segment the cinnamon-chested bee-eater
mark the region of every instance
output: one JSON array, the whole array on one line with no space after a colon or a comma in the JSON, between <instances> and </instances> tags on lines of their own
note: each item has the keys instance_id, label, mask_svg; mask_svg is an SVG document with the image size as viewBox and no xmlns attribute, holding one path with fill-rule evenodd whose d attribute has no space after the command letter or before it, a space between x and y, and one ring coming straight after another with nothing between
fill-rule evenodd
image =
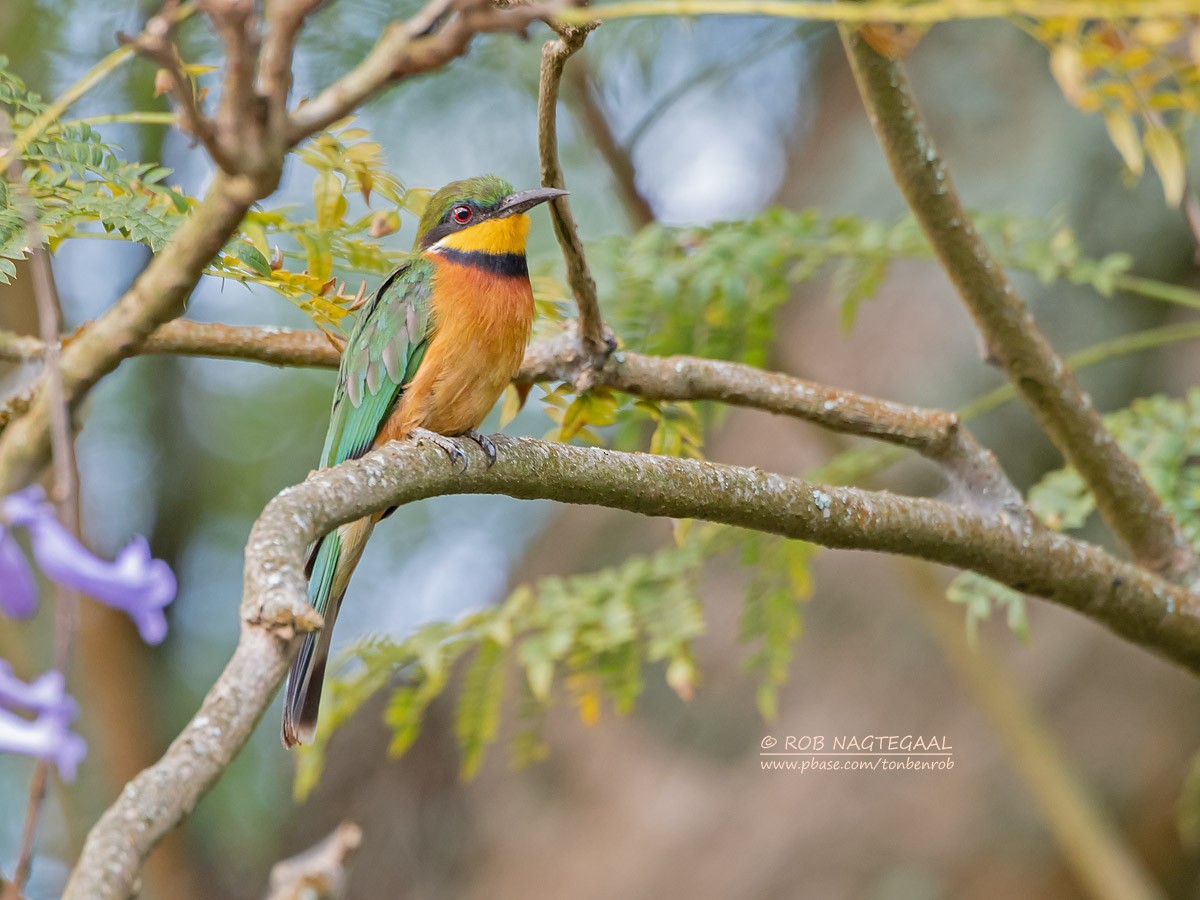
<instances>
[{"instance_id":1,"label":"cinnamon-chested bee-eater","mask_svg":"<svg viewBox=\"0 0 1200 900\"><path fill-rule=\"evenodd\" d=\"M468 435L495 461L495 447L475 431L520 368L533 321L534 305L525 256L530 208L567 192L546 188L517 192L499 177L483 176L450 183L432 196L420 221L411 259L385 280L359 317L343 351L321 463L324 468L357 457L389 441L404 439L420 427L445 436ZM331 635L341 601L372 530L382 516L377 515L343 525L314 544L308 563L310 603L325 619L321 631L306 636L288 677L282 729L286 747L310 740L315 727ZM449 442L446 450L465 466L466 457Z\"/></svg>"}]
</instances>

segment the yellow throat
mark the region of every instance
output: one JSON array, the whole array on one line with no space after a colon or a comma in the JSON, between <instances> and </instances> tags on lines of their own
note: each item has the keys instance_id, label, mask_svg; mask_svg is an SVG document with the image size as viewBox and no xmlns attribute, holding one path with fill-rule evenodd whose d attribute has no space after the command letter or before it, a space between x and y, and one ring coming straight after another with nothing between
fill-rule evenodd
<instances>
[{"instance_id":1,"label":"yellow throat","mask_svg":"<svg viewBox=\"0 0 1200 900\"><path fill-rule=\"evenodd\" d=\"M451 234L438 241L430 249L450 249L465 252L480 252L490 254L524 254L531 220L527 214L521 213L501 218L487 220L462 231Z\"/></svg>"}]
</instances>

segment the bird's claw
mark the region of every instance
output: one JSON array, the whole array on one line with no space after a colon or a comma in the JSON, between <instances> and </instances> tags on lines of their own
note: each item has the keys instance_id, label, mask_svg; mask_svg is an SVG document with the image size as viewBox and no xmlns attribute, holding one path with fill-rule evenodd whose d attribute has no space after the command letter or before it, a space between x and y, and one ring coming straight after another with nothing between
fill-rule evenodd
<instances>
[{"instance_id":1,"label":"bird's claw","mask_svg":"<svg viewBox=\"0 0 1200 900\"><path fill-rule=\"evenodd\" d=\"M464 433L463 436L475 443L483 450L487 459L487 468L491 468L496 463L498 456L497 448L492 440L485 435L477 431L472 430Z\"/></svg>"},{"instance_id":2,"label":"bird's claw","mask_svg":"<svg viewBox=\"0 0 1200 900\"><path fill-rule=\"evenodd\" d=\"M431 439L433 443L445 453L451 464L455 465L460 475L466 473L468 466L468 459L466 454L454 439L434 434Z\"/></svg>"}]
</instances>

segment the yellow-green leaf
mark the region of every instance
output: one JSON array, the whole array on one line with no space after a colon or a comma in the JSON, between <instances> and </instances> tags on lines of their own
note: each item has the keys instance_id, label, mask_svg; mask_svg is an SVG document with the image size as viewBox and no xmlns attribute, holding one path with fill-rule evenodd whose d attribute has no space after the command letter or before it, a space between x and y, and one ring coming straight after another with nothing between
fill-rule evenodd
<instances>
[{"instance_id":1,"label":"yellow-green leaf","mask_svg":"<svg viewBox=\"0 0 1200 900\"><path fill-rule=\"evenodd\" d=\"M504 391L499 416L499 427L503 428L514 419L520 411L522 404L520 394L515 385L510 384Z\"/></svg>"},{"instance_id":2,"label":"yellow-green leaf","mask_svg":"<svg viewBox=\"0 0 1200 900\"><path fill-rule=\"evenodd\" d=\"M346 209L346 202L343 191L343 183L333 171L325 171L318 174L313 186L314 203L318 227L324 231L332 230L342 222Z\"/></svg>"},{"instance_id":3,"label":"yellow-green leaf","mask_svg":"<svg viewBox=\"0 0 1200 900\"><path fill-rule=\"evenodd\" d=\"M1086 91L1086 66L1080 51L1074 44L1060 43L1052 49L1050 59L1051 71L1068 101L1075 105L1079 105Z\"/></svg>"},{"instance_id":4,"label":"yellow-green leaf","mask_svg":"<svg viewBox=\"0 0 1200 900\"><path fill-rule=\"evenodd\" d=\"M1144 151L1136 127L1130 116L1119 110L1111 109L1104 113L1105 124L1111 141L1120 154L1125 164L1134 175L1140 176L1144 170Z\"/></svg>"},{"instance_id":5,"label":"yellow-green leaf","mask_svg":"<svg viewBox=\"0 0 1200 900\"><path fill-rule=\"evenodd\" d=\"M1166 128L1156 126L1147 129L1144 137L1145 149L1162 182L1166 202L1172 206L1177 206L1182 202L1186 181L1186 175L1183 151L1175 134Z\"/></svg>"}]
</instances>

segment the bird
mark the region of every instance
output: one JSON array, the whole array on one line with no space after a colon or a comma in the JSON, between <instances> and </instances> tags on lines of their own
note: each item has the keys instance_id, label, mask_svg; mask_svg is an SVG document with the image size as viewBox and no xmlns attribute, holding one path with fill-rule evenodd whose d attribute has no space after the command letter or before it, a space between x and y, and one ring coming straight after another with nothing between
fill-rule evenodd
<instances>
[{"instance_id":1,"label":"bird","mask_svg":"<svg viewBox=\"0 0 1200 900\"><path fill-rule=\"evenodd\" d=\"M447 438L465 436L480 444L490 465L496 461L496 445L476 431L520 367L534 318L534 303L525 254L531 209L568 192L550 187L515 192L510 183L492 174L452 182L432 195L421 218L409 260L389 275L362 309L342 352L320 467L330 467L423 429ZM324 620L321 630L306 634L287 678L281 740L288 748L313 740L333 627L352 574L381 513L340 526L312 545L307 565L309 602ZM451 441L438 444L465 472L467 456Z\"/></svg>"}]
</instances>

